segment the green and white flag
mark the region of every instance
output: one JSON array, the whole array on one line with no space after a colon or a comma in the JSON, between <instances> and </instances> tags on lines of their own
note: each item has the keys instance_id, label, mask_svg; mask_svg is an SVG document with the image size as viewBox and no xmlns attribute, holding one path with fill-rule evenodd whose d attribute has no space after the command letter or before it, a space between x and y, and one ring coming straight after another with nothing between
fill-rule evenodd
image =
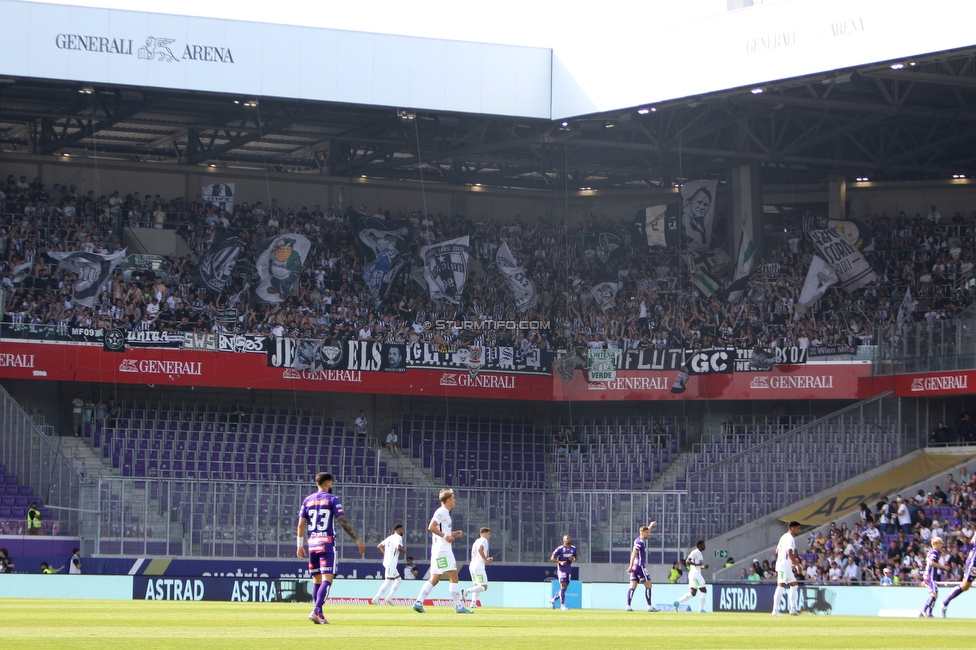
<instances>
[{"instance_id":1,"label":"green and white flag","mask_svg":"<svg viewBox=\"0 0 976 650\"><path fill-rule=\"evenodd\" d=\"M733 280L733 286L736 282L740 282L741 287L736 285L733 290L729 292L728 299L729 302L738 302L742 297L744 293L744 285L752 270L755 252L755 246L751 236L751 227L752 223L751 214L748 214L744 220L738 248L735 276Z\"/></svg>"}]
</instances>

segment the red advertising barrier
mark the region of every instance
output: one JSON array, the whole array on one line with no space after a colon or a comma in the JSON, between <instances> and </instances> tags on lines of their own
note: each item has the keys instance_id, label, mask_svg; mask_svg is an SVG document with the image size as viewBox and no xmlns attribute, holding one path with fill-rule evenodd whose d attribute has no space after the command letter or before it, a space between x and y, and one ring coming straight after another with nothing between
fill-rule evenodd
<instances>
[{"instance_id":1,"label":"red advertising barrier","mask_svg":"<svg viewBox=\"0 0 976 650\"><path fill-rule=\"evenodd\" d=\"M911 397L968 394L976 393L976 370L961 370L932 373L896 375L894 381L896 396Z\"/></svg>"},{"instance_id":2,"label":"red advertising barrier","mask_svg":"<svg viewBox=\"0 0 976 650\"><path fill-rule=\"evenodd\" d=\"M617 371L615 380L605 382L587 382L583 371L577 371L572 382L566 383L556 376L553 393L555 400L673 400L720 399L724 400L835 399L861 399L872 396L870 383L863 387L869 391L860 390L859 379L871 375L872 365L860 362L846 363L841 362L828 364L778 365L766 372L737 372L733 374L713 374L692 376L687 379L684 392L676 393L672 392L678 371Z\"/></svg>"},{"instance_id":3,"label":"red advertising barrier","mask_svg":"<svg viewBox=\"0 0 976 650\"><path fill-rule=\"evenodd\" d=\"M105 383L263 389L276 389L385 394L446 396L544 401L597 400L693 400L864 399L890 386L885 382L870 381L871 365L863 362L811 363L796 365L778 365L766 372L744 372L690 376L683 393L672 393L677 371L618 370L614 381L587 383L585 371L577 370L569 384L557 377L482 371L475 374L462 369L410 369L405 372L377 372L346 370L311 371L269 367L266 355L166 348L127 348L124 353L107 352L97 345L0 341L0 377L6 378ZM945 386L944 390L956 391L948 380L940 384L935 379L931 386ZM919 395L908 389L902 389L901 395ZM942 373L954 376L968 373Z\"/></svg>"},{"instance_id":4,"label":"red advertising barrier","mask_svg":"<svg viewBox=\"0 0 976 650\"><path fill-rule=\"evenodd\" d=\"M268 367L266 355L157 348L127 348L124 353L105 352L102 346L46 343L28 343L1 341L0 346L0 378L39 379L85 382L183 386L208 386L230 388L270 389L487 398L511 398L545 401L552 399L552 377L488 372L480 372L475 376L466 371L415 369L404 372L377 372L342 370L311 371Z\"/></svg>"}]
</instances>

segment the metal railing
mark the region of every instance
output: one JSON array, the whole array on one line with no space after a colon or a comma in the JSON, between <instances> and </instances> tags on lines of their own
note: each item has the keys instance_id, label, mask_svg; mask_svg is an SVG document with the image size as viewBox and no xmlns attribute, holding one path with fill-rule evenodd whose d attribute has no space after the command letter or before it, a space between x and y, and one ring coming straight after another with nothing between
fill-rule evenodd
<instances>
[{"instance_id":1,"label":"metal railing","mask_svg":"<svg viewBox=\"0 0 976 650\"><path fill-rule=\"evenodd\" d=\"M976 319L967 310L960 319L918 322L908 322L879 328L878 352L875 363L875 374L890 374L958 370L976 368Z\"/></svg>"},{"instance_id":2,"label":"metal railing","mask_svg":"<svg viewBox=\"0 0 976 650\"><path fill-rule=\"evenodd\" d=\"M903 412L903 403L888 392L776 436L716 464L688 474L688 522L701 538L708 539L718 536L919 448L924 437L910 431L911 414Z\"/></svg>"},{"instance_id":3,"label":"metal railing","mask_svg":"<svg viewBox=\"0 0 976 650\"><path fill-rule=\"evenodd\" d=\"M220 483L166 479L140 479L124 477L100 477L98 491L98 510L93 552L102 555L179 555L205 557L293 558L298 505L314 486L291 483ZM501 562L545 562L566 533L571 535L580 550L580 561L627 562L638 527L654 519L660 522L648 545L652 556L675 555L689 544L690 533L681 529L686 496L680 492L562 492L507 489L456 488L457 506L452 512L455 528L465 531L465 539L474 539L482 525L493 528L492 555ZM429 556L430 537L426 525L438 504L438 487L337 484L334 491L341 498L348 520L370 549L388 534L396 523L406 524L405 541L410 554L419 559ZM337 526L339 558L359 559L353 543ZM463 543L454 551L461 562L465 556Z\"/></svg>"},{"instance_id":4,"label":"metal railing","mask_svg":"<svg viewBox=\"0 0 976 650\"><path fill-rule=\"evenodd\" d=\"M52 438L44 434L21 407L4 389L0 386L0 459L5 467L5 473L16 475L19 485L30 485L40 505L66 509L57 511L60 524L57 530L62 534L80 535L80 521L77 510L82 490L83 477L70 463L60 449L60 438Z\"/></svg>"}]
</instances>

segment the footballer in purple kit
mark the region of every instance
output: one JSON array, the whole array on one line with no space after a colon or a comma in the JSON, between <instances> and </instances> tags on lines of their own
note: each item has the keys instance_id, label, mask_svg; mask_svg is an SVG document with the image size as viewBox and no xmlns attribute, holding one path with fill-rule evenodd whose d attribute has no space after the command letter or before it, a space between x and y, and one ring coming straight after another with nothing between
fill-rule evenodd
<instances>
[{"instance_id":1,"label":"footballer in purple kit","mask_svg":"<svg viewBox=\"0 0 976 650\"><path fill-rule=\"evenodd\" d=\"M957 586L943 602L941 609L942 618L945 618L948 605L956 597L969 590L974 581L976 581L976 533L971 540L972 547L967 557L963 570L962 580L959 586Z\"/></svg>"},{"instance_id":2,"label":"footballer in purple kit","mask_svg":"<svg viewBox=\"0 0 976 650\"><path fill-rule=\"evenodd\" d=\"M941 537L935 536L930 541L932 548L927 552L923 577L923 586L929 590L929 597L919 615L921 617L933 618L933 609L938 597L938 581L941 577L940 570L945 576L950 572L949 568L940 562L943 548L943 541Z\"/></svg>"},{"instance_id":3,"label":"footballer in purple kit","mask_svg":"<svg viewBox=\"0 0 976 650\"><path fill-rule=\"evenodd\" d=\"M321 472L314 477L319 490L304 499L298 512L297 547L297 557L309 559L309 571L313 580L313 610L308 619L316 624L328 624L322 612L322 606L329 593L336 569L335 537L335 523L338 522L345 532L356 542L361 555L365 553L365 546L346 519L339 498L332 494L333 477L330 473ZM308 552L305 548L306 532L308 536Z\"/></svg>"},{"instance_id":4,"label":"footballer in purple kit","mask_svg":"<svg viewBox=\"0 0 976 650\"><path fill-rule=\"evenodd\" d=\"M651 521L648 525L639 527L639 535L635 538L628 571L630 582L627 598L626 611L632 611L631 601L638 584L642 584L645 588L645 596L648 612L654 612L658 611L652 604L652 583L647 572L646 561L647 541L657 521Z\"/></svg>"},{"instance_id":5,"label":"footballer in purple kit","mask_svg":"<svg viewBox=\"0 0 976 650\"><path fill-rule=\"evenodd\" d=\"M563 538L563 544L556 548L551 555L551 561L557 563L557 579L560 585L559 593L550 600L550 604L554 606L557 600L561 603L560 610L567 611L569 609L566 604L566 592L571 579L572 567L572 563L577 560L577 548L573 546L571 536L567 534Z\"/></svg>"}]
</instances>

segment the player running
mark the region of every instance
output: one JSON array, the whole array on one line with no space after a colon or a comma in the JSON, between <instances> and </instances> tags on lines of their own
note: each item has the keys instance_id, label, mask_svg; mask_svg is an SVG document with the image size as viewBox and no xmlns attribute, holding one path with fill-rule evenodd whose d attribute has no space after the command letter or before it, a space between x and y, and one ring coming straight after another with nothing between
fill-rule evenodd
<instances>
[{"instance_id":1,"label":"player running","mask_svg":"<svg viewBox=\"0 0 976 650\"><path fill-rule=\"evenodd\" d=\"M336 567L334 528L336 521L355 542L361 555L365 553L365 546L346 520L342 506L338 498L332 494L333 477L330 473L321 472L314 477L319 490L304 499L300 508L297 535L297 557L309 559L309 571L313 580L313 610L308 619L316 624L328 624L322 612L322 605L327 597L333 581ZM306 552L305 545L306 531L308 535L309 550Z\"/></svg>"},{"instance_id":2,"label":"player running","mask_svg":"<svg viewBox=\"0 0 976 650\"><path fill-rule=\"evenodd\" d=\"M639 527L639 535L635 538L628 571L630 582L627 598L626 611L632 611L632 599L638 584L643 584L645 591L645 596L648 612L654 612L658 611L652 604L652 583L649 577L646 566L646 543L652 530L656 525L656 521L651 521L648 525Z\"/></svg>"},{"instance_id":3,"label":"player running","mask_svg":"<svg viewBox=\"0 0 976 650\"><path fill-rule=\"evenodd\" d=\"M557 564L557 579L560 585L559 593L550 600L550 604L554 606L558 599L560 603L562 612L570 610L566 604L566 593L568 586L571 581L572 563L577 560L577 548L573 546L571 536L567 534L563 538L563 544L555 549L552 554L550 559Z\"/></svg>"},{"instance_id":4,"label":"player running","mask_svg":"<svg viewBox=\"0 0 976 650\"><path fill-rule=\"evenodd\" d=\"M439 492L440 506L433 515L428 528L432 535L431 556L431 577L422 587L412 609L419 613L425 613L423 602L444 574L450 582L449 589L457 614L470 614L474 612L466 607L462 603L456 565L451 543L462 536L462 530L451 530L452 522L450 511L457 504L453 489L444 489Z\"/></svg>"},{"instance_id":5,"label":"player running","mask_svg":"<svg viewBox=\"0 0 976 650\"><path fill-rule=\"evenodd\" d=\"M487 555L491 536L491 529L487 527L481 527L479 538L472 544L469 568L471 579L474 584L471 588L462 591L462 602L469 608L473 608L477 599L477 594L484 592L488 589L488 583L486 569L486 565L493 563L493 558ZM467 601L470 596L470 602Z\"/></svg>"},{"instance_id":6,"label":"player running","mask_svg":"<svg viewBox=\"0 0 976 650\"><path fill-rule=\"evenodd\" d=\"M704 564L703 553L706 548L704 540L698 540L695 547L686 558L685 563L689 570L689 576L688 580L690 591L674 602L675 611L678 611L679 605L689 600L694 597L700 591L700 613L706 613L705 605L706 601L707 585L702 574L702 570L708 568L708 564Z\"/></svg>"},{"instance_id":7,"label":"player running","mask_svg":"<svg viewBox=\"0 0 976 650\"><path fill-rule=\"evenodd\" d=\"M970 551L965 562L961 584L954 589L943 603L941 609L942 618L945 618L948 605L951 601L962 593L968 591L974 581L976 581L976 535L975 533L970 543L974 546Z\"/></svg>"},{"instance_id":8,"label":"player running","mask_svg":"<svg viewBox=\"0 0 976 650\"><path fill-rule=\"evenodd\" d=\"M943 539L937 536L932 538L930 543L932 547L927 553L922 586L927 587L929 592L929 597L919 615L921 617L933 617L933 609L938 597L938 581L940 577L940 571L947 575L950 569L946 566L940 563L943 546Z\"/></svg>"},{"instance_id":9,"label":"player running","mask_svg":"<svg viewBox=\"0 0 976 650\"><path fill-rule=\"evenodd\" d=\"M384 553L383 565L384 569L384 579L377 594L371 601L373 605L379 605L381 602L392 606L392 598L403 582L397 567L400 552L405 554L406 550L403 546L403 538L404 528L403 524L396 524L393 533L378 544L377 548Z\"/></svg>"}]
</instances>

